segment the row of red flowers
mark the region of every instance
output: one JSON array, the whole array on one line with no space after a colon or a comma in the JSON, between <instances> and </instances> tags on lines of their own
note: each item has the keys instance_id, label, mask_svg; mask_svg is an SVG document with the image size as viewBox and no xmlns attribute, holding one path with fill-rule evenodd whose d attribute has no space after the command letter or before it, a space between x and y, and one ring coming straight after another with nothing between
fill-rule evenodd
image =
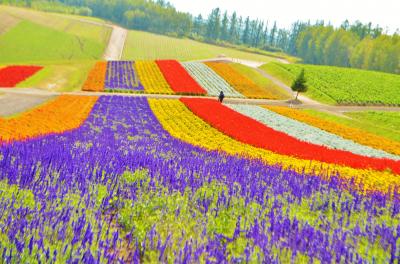
<instances>
[{"instance_id":1,"label":"row of red flowers","mask_svg":"<svg viewBox=\"0 0 400 264\"><path fill-rule=\"evenodd\" d=\"M239 113L221 104L215 100L209 99L198 99L182 98L181 101L193 112L201 118L217 129L231 137L242 142L258 147L270 150L277 153L291 156L303 159L313 160L347 166L359 169L371 169L381 171L389 169L396 174L400 174L400 161L367 157L357 155L347 151L329 149L325 147L301 141L284 133L272 129L257 121Z\"/></svg>"},{"instance_id":2,"label":"row of red flowers","mask_svg":"<svg viewBox=\"0 0 400 264\"><path fill-rule=\"evenodd\" d=\"M0 69L0 87L14 87L19 83L25 80L43 68L44 67L38 66L9 66L2 69Z\"/></svg>"},{"instance_id":3,"label":"row of red flowers","mask_svg":"<svg viewBox=\"0 0 400 264\"><path fill-rule=\"evenodd\" d=\"M169 84L173 91L177 93L192 94L206 94L207 92L195 81L178 61L174 60L157 60L156 62L162 73Z\"/></svg>"}]
</instances>

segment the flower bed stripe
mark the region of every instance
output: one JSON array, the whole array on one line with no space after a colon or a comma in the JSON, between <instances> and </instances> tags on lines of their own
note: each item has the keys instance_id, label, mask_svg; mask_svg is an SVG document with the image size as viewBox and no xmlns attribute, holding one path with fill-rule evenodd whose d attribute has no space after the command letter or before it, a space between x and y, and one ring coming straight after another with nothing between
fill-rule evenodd
<instances>
[{"instance_id":1,"label":"flower bed stripe","mask_svg":"<svg viewBox=\"0 0 400 264\"><path fill-rule=\"evenodd\" d=\"M208 94L214 96L218 96L222 90L226 96L231 97L244 97L244 96L231 87L227 82L206 65L202 63L198 62L186 62L181 64L188 72L202 87L206 89Z\"/></svg>"},{"instance_id":2,"label":"flower bed stripe","mask_svg":"<svg viewBox=\"0 0 400 264\"><path fill-rule=\"evenodd\" d=\"M80 127L87 118L97 100L97 97L81 96L75 96L63 95L39 107L13 118L9 119L0 118L0 142L9 142L19 140L24 140L50 134L59 134Z\"/></svg>"},{"instance_id":3,"label":"flower bed stripe","mask_svg":"<svg viewBox=\"0 0 400 264\"><path fill-rule=\"evenodd\" d=\"M87 91L99 92L104 91L104 83L106 75L107 67L107 62L96 62L96 63L89 73L87 78L83 86L82 90Z\"/></svg>"},{"instance_id":4,"label":"flower bed stripe","mask_svg":"<svg viewBox=\"0 0 400 264\"><path fill-rule=\"evenodd\" d=\"M301 173L316 174L327 178L338 173L340 177L346 180L354 180L357 185L358 190L362 192L367 192L376 191L387 192L395 186L400 186L400 178L386 171L362 170L339 165L301 159L289 156L279 154L243 143L230 137L211 126L193 113L181 102L177 100L163 99L149 99L149 103L152 110L162 125L165 130L169 132L172 136L196 146L202 147L208 150L217 151L223 151L229 154L242 156L254 159L261 159L269 165L277 165L281 166L285 169L293 169Z\"/></svg>"},{"instance_id":5,"label":"flower bed stripe","mask_svg":"<svg viewBox=\"0 0 400 264\"><path fill-rule=\"evenodd\" d=\"M260 98L273 99L277 99L276 96L259 86L251 80L238 72L228 64L219 62L206 62L205 64L213 70L224 79L237 91L247 97L252 98Z\"/></svg>"},{"instance_id":6,"label":"flower bed stripe","mask_svg":"<svg viewBox=\"0 0 400 264\"><path fill-rule=\"evenodd\" d=\"M308 142L313 144L326 146L331 149L338 149L347 151L364 156L380 158L387 158L396 160L400 160L400 156L392 155L381 150L377 150L373 148L361 145L350 140L345 139L338 136L315 127L310 126L301 122L277 114L262 107L251 105L247 105L229 104L228 106L232 109L242 114L250 117L272 128L273 129L287 134L302 141Z\"/></svg>"},{"instance_id":7,"label":"flower bed stripe","mask_svg":"<svg viewBox=\"0 0 400 264\"><path fill-rule=\"evenodd\" d=\"M143 86L140 81L135 70L135 62L129 61L109 61L107 64L107 70L105 84L105 89L116 90L123 90L140 91L144 90Z\"/></svg>"},{"instance_id":8,"label":"flower bed stripe","mask_svg":"<svg viewBox=\"0 0 400 264\"><path fill-rule=\"evenodd\" d=\"M157 65L154 61L136 61L135 64L137 71L138 76L140 80L144 87L144 91L147 93L158 94L174 94L174 91L170 87Z\"/></svg>"},{"instance_id":9,"label":"flower bed stripe","mask_svg":"<svg viewBox=\"0 0 400 264\"><path fill-rule=\"evenodd\" d=\"M44 67L38 66L7 66L7 67L0 69L0 87L14 87L19 83L25 80L33 75L43 68Z\"/></svg>"},{"instance_id":10,"label":"flower bed stripe","mask_svg":"<svg viewBox=\"0 0 400 264\"><path fill-rule=\"evenodd\" d=\"M283 107L268 106L266 108L279 114L302 122L319 128L328 132L333 133L347 139L352 140L361 144L375 148L380 149L393 154L400 155L400 142L393 141L380 136L375 135L356 128L352 128L344 125L312 116L306 113L301 111Z\"/></svg>"},{"instance_id":11,"label":"flower bed stripe","mask_svg":"<svg viewBox=\"0 0 400 264\"><path fill-rule=\"evenodd\" d=\"M360 156L349 152L338 150L332 150L325 147L312 144L300 141L284 133L272 129L259 122L241 114L219 103L215 100L207 99L197 99L183 98L180 100L193 111L197 115L224 133L242 142L258 147L270 150L274 152L303 159L316 160L361 169L371 169L381 171L389 169L395 173L400 175L400 161L395 161L387 159L380 159Z\"/></svg>"},{"instance_id":12,"label":"flower bed stripe","mask_svg":"<svg viewBox=\"0 0 400 264\"><path fill-rule=\"evenodd\" d=\"M207 92L194 80L180 63L174 60L157 60L156 62L162 73L172 89L177 93L184 94L206 94Z\"/></svg>"}]
</instances>

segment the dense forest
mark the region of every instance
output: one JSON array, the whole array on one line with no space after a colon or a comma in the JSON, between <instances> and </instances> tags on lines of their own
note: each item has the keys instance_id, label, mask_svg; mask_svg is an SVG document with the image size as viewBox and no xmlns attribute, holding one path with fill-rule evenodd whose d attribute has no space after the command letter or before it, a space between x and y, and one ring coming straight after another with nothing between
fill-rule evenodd
<instances>
[{"instance_id":1,"label":"dense forest","mask_svg":"<svg viewBox=\"0 0 400 264\"><path fill-rule=\"evenodd\" d=\"M163 0L152 1L148 0L22 0L0 0L0 3L15 5L26 6L36 9L100 17L120 24L128 28L146 31L178 37L188 37L196 40L223 45L240 45L257 48L269 51L283 51L289 54L302 58L304 63L330 65L375 70L400 74L400 38L399 31L392 35L386 34L381 27L357 22L351 24L346 20L338 29L321 21L314 24L307 22L295 22L290 29L279 28L276 22L271 23L242 16L235 12L231 14L222 11L218 8L212 10L209 16L205 18L178 11L169 3Z\"/></svg>"}]
</instances>

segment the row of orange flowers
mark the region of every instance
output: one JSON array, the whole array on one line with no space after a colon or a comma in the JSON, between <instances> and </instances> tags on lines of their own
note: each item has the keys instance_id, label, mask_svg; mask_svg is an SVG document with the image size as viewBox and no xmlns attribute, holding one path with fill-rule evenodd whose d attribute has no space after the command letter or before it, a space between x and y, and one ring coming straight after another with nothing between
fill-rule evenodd
<instances>
[{"instance_id":1,"label":"row of orange flowers","mask_svg":"<svg viewBox=\"0 0 400 264\"><path fill-rule=\"evenodd\" d=\"M99 92L104 91L104 84L106 76L107 66L107 62L101 61L102 62L97 62L89 73L87 79L84 84L82 90L87 91Z\"/></svg>"},{"instance_id":2,"label":"row of orange flowers","mask_svg":"<svg viewBox=\"0 0 400 264\"><path fill-rule=\"evenodd\" d=\"M87 118L98 98L91 96L75 96L63 95L37 108L10 119L0 118L0 142L8 142L16 140L24 140L50 134L57 134L80 127Z\"/></svg>"},{"instance_id":3,"label":"row of orange flowers","mask_svg":"<svg viewBox=\"0 0 400 264\"><path fill-rule=\"evenodd\" d=\"M259 98L274 99L278 98L267 90L261 87L255 83L250 79L246 77L241 74L228 64L219 62L206 62L205 64L213 70L224 79L237 91L246 97L251 98Z\"/></svg>"},{"instance_id":4,"label":"row of orange flowers","mask_svg":"<svg viewBox=\"0 0 400 264\"><path fill-rule=\"evenodd\" d=\"M400 155L400 143L395 141L390 140L383 137L372 134L359 129L353 128L330 121L315 117L308 114L304 112L285 107L271 106L266 106L266 108L284 116L294 119L313 126L334 134L338 135L342 137L373 148L380 149L393 154Z\"/></svg>"}]
</instances>

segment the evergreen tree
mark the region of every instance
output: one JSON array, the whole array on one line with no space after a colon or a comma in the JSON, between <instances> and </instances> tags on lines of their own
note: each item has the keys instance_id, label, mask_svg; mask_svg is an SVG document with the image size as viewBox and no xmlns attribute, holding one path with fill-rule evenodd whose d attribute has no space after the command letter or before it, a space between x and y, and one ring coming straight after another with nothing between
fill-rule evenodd
<instances>
[{"instance_id":1,"label":"evergreen tree","mask_svg":"<svg viewBox=\"0 0 400 264\"><path fill-rule=\"evenodd\" d=\"M297 100L299 93L306 92L307 90L306 80L305 75L304 69L302 69L302 70L293 83L291 87L291 89L295 92L297 92L295 100Z\"/></svg>"},{"instance_id":2,"label":"evergreen tree","mask_svg":"<svg viewBox=\"0 0 400 264\"><path fill-rule=\"evenodd\" d=\"M227 12L225 11L222 21L221 30L220 38L225 41L228 40L228 23L229 21Z\"/></svg>"},{"instance_id":3,"label":"evergreen tree","mask_svg":"<svg viewBox=\"0 0 400 264\"><path fill-rule=\"evenodd\" d=\"M275 46L275 37L277 36L275 36L277 32L277 25L275 20L272 30L271 28L271 31L269 37L269 45L274 46Z\"/></svg>"},{"instance_id":4,"label":"evergreen tree","mask_svg":"<svg viewBox=\"0 0 400 264\"><path fill-rule=\"evenodd\" d=\"M242 36L242 41L244 44L248 44L249 40L250 32L250 19L248 16L245 21L245 26Z\"/></svg>"},{"instance_id":5,"label":"evergreen tree","mask_svg":"<svg viewBox=\"0 0 400 264\"><path fill-rule=\"evenodd\" d=\"M229 38L230 42L235 43L237 42L237 33L236 35L237 29L237 16L236 12L234 12L231 17L230 21Z\"/></svg>"}]
</instances>

